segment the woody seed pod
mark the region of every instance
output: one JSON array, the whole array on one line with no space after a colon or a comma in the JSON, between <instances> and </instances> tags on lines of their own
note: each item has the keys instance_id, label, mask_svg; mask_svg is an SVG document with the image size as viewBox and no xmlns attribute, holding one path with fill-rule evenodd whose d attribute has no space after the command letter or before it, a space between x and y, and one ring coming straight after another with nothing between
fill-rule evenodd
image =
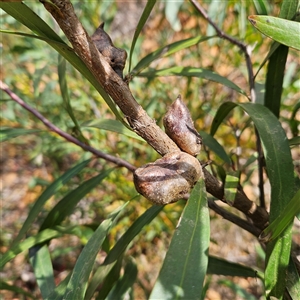
<instances>
[{"instance_id":1,"label":"woody seed pod","mask_svg":"<svg viewBox=\"0 0 300 300\"><path fill-rule=\"evenodd\" d=\"M203 176L201 166L199 162L195 157L183 152L173 152L168 154L152 163L147 164L137 169L134 173L134 183L137 191L151 201L156 204L162 205L175 202L186 197L189 193L191 189L201 176Z\"/></svg>"},{"instance_id":2,"label":"woody seed pod","mask_svg":"<svg viewBox=\"0 0 300 300\"><path fill-rule=\"evenodd\" d=\"M202 138L196 130L189 111L187 107L181 99L181 96L179 95L173 104L169 108L163 120L164 127L167 134L178 146L181 150L194 156L198 155L200 153L202 142Z\"/></svg>"},{"instance_id":3,"label":"woody seed pod","mask_svg":"<svg viewBox=\"0 0 300 300\"><path fill-rule=\"evenodd\" d=\"M125 66L127 55L126 51L122 49L118 48L114 46L110 37L104 30L104 23L102 23L96 30L92 36L91 37L91 38L95 44L98 50L105 58L115 72L122 78L123 78L123 70Z\"/></svg>"}]
</instances>

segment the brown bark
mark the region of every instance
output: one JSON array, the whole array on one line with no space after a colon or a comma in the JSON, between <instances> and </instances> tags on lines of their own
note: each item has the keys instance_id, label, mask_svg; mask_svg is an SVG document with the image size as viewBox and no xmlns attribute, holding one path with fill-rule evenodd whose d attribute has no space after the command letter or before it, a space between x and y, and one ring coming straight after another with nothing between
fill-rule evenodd
<instances>
[{"instance_id":1,"label":"brown bark","mask_svg":"<svg viewBox=\"0 0 300 300\"><path fill-rule=\"evenodd\" d=\"M164 155L171 152L180 151L178 147L156 124L147 114L145 110L140 106L134 98L128 86L114 71L102 55L96 48L93 42L79 21L69 0L51 0L52 4L48 1L40 0L55 19L71 43L74 49L77 54L87 66L101 85L123 112L131 127L134 131L148 142L159 154ZM235 207L247 215L253 222L257 228L262 229L265 227L268 221L268 214L264 208L257 207L255 203L248 199L241 189L239 190L233 205ZM222 183L212 175L208 171L204 170L206 187L207 191L217 198L225 202L224 195L224 188Z\"/></svg>"}]
</instances>

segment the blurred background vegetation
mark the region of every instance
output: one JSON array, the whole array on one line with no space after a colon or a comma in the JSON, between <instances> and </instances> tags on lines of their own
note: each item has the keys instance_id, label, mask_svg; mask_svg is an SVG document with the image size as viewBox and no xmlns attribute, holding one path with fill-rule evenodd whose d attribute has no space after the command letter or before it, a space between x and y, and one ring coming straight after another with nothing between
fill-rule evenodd
<instances>
[{"instance_id":1,"label":"blurred background vegetation","mask_svg":"<svg viewBox=\"0 0 300 300\"><path fill-rule=\"evenodd\" d=\"M5 251L22 226L34 202L47 185L72 166L92 156L81 149L46 130L43 124L17 104L1 94L1 127L17 127L29 129L41 129L39 133L20 136L1 143L1 181L2 187L1 220L2 231L0 243L1 251ZM44 42L36 39L1 33L1 50L2 63L0 76L13 91L57 126L68 133L76 135L75 125L70 116L61 94L58 79L58 54ZM162 118L169 105L181 94L192 114L196 129L209 133L212 120L219 106L225 101L248 102L246 97L222 85L205 79L179 76L157 77L145 77L140 74L129 85L137 100L157 123L162 127ZM137 193L132 182L132 175L124 168L116 168L107 178L81 201L65 224L88 224L92 229L122 203L131 199L125 215L113 229L106 241L107 249L121 236L135 219L152 205ZM157 3L138 40L133 56L133 67L146 55L163 46L179 40L195 36L214 36L215 32L187 1ZM144 228L144 233L136 238L129 251L139 266L138 279L134 286L136 299L143 299L148 296L154 283L174 229L184 206L184 201L166 206L152 223ZM156 60L146 71L174 66L189 66L205 68L216 72L232 81L245 91L249 91L247 70L243 55L232 44L216 37L179 52L174 55ZM115 45L129 51L134 32L144 7L145 2L101 1L74 1L73 5L79 18L90 35L101 22L105 21L105 29L110 35ZM249 126L249 117L236 108L215 136L231 158L236 169L242 170L242 184L248 197L253 200L258 200L256 152L256 141L253 126ZM257 13L252 1L211 1L203 2L209 14L222 30L252 47L252 61L255 72L270 49L271 42L248 23L247 16ZM255 237L211 212L211 238L210 253L232 261L263 268L263 252ZM145 143L114 132L81 126L82 133L91 145L97 149L120 157L138 167L159 157L157 153ZM86 79L67 63L67 82L73 113L79 125L92 120L111 119L115 118L102 98ZM300 93L299 52L290 48L286 69L280 118L289 139L297 134L297 126L300 118L292 116L295 106L299 104ZM257 299L263 293L259 279L232 278L214 275L209 278L210 284L206 299ZM66 236L52 241L50 245L57 283L61 281L72 267L86 241L74 236ZM7 264L2 274L12 283L34 293L36 297L40 297L31 268L24 253ZM72 179L46 204L30 234L34 234L47 213L67 192L106 168L109 163L99 159L93 159L85 170ZM221 174L230 168L222 160L205 146L200 156L201 161L213 160L214 171ZM62 32L41 4L31 1L25 2L64 39ZM1 10L1 29L31 33L27 28ZM256 83L263 89L266 73L266 66L257 74ZM269 14L276 16L279 10L279 3L266 2ZM292 153L299 172L300 148L294 147ZM7 291L2 294L3 300L14 297ZM265 188L268 202L269 185L266 179ZM97 258L99 263L103 261L104 252ZM124 74L128 73L127 63ZM242 218L241 213L234 211ZM258 102L264 101L258 97Z\"/></svg>"}]
</instances>

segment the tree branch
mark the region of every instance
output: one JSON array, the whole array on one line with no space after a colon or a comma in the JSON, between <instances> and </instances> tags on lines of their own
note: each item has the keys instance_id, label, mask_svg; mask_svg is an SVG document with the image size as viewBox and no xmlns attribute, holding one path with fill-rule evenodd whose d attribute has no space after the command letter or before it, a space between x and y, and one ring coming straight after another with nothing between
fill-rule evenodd
<instances>
[{"instance_id":1,"label":"tree branch","mask_svg":"<svg viewBox=\"0 0 300 300\"><path fill-rule=\"evenodd\" d=\"M50 1L40 0L55 19L72 45L77 54L90 70L96 79L119 107L126 117L132 129L139 135L160 154L164 155L171 152L179 151L177 145L156 125L155 121L148 116L146 112L137 102L134 98L128 86L114 71L102 55L98 50L78 19L75 13L73 6L69 0L52 0Z\"/></svg>"},{"instance_id":2,"label":"tree branch","mask_svg":"<svg viewBox=\"0 0 300 300\"><path fill-rule=\"evenodd\" d=\"M233 214L222 208L215 203L216 202L212 200L208 200L208 204L209 208L216 212L216 213L220 215L225 219L226 219L240 227L257 237L260 235L261 231L261 230L256 227L248 222L249 221L244 220Z\"/></svg>"},{"instance_id":3,"label":"tree branch","mask_svg":"<svg viewBox=\"0 0 300 300\"><path fill-rule=\"evenodd\" d=\"M7 93L10 97L13 100L23 107L44 123L44 125L54 132L68 141L75 144L83 149L92 153L98 157L104 159L117 165L121 167L126 167L129 171L133 172L136 168L132 165L126 161L120 158L115 157L97 150L94 148L80 141L57 127L46 118L39 112L25 102L14 93L10 90L8 86L0 80L0 89Z\"/></svg>"},{"instance_id":4,"label":"tree branch","mask_svg":"<svg viewBox=\"0 0 300 300\"><path fill-rule=\"evenodd\" d=\"M73 6L69 0L53 0L49 1L41 0L40 1L56 20L59 25L72 45L77 54L87 66L95 77L105 90L109 94L125 115L130 125L134 131L148 142L159 154L164 155L171 152L180 151L176 144L166 135L147 114L145 110L139 105L132 95L128 86L113 70L105 59L97 49L75 14ZM255 226L262 229L268 221L268 216L267 212L259 207L253 202L241 191L239 191L235 202L233 206L240 210L253 220ZM206 187L207 191L217 198L226 202L223 198L224 194L224 188L222 183L218 181L215 177L204 169ZM246 54L246 46L237 41L235 43L241 47ZM250 57L247 56L250 63L248 71L252 71ZM222 37L232 40L234 40L223 33ZM250 78L253 75L249 74Z\"/></svg>"},{"instance_id":5,"label":"tree branch","mask_svg":"<svg viewBox=\"0 0 300 300\"><path fill-rule=\"evenodd\" d=\"M250 56L251 54L250 48L245 44L238 40L228 35L219 28L211 19L208 15L204 8L195 0L190 0L190 1L201 15L206 19L211 26L215 29L218 36L223 39L227 40L231 43L239 47L240 49L244 54L246 62L248 73L248 77L250 89L250 93L252 102L256 102L256 97L254 81L254 75Z\"/></svg>"}]
</instances>

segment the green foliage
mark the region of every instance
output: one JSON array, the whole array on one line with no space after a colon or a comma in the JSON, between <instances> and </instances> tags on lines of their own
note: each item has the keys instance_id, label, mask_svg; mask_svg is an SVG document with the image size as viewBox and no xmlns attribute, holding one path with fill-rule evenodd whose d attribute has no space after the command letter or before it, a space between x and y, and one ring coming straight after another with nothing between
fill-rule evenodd
<instances>
[{"instance_id":1,"label":"green foliage","mask_svg":"<svg viewBox=\"0 0 300 300\"><path fill-rule=\"evenodd\" d=\"M299 180L296 176L299 144L299 72L299 23L296 18L299 1L282 1L279 16L275 15L280 7L270 2L257 0L252 1L212 1L204 4L209 16L223 32L252 47L251 59L253 66L247 65L235 45L216 34L215 29L204 20L190 2L162 3L151 1L137 5L134 13L138 15L131 39L120 36L113 43L129 49L128 76L132 93L159 126L166 107L180 93L191 112L197 128L203 138L204 149L200 155L202 161L212 160L209 171L223 181L225 200L232 206L240 188L254 187L252 181L260 170L270 185L270 195L260 187L260 194L267 198L270 225L261 231L260 241L266 243L266 250L261 257L266 266L252 262L245 266L242 260L233 262L215 254L212 246L221 242L212 238L214 216L207 207L208 196L202 179L194 186L188 201L165 206L150 206L144 198L137 196L130 174L127 170L112 168L104 160L91 159L90 155L45 128L38 120L1 93L2 112L0 138L4 149L17 149L21 158L37 170L41 165L32 163L42 157L42 164L52 176L44 191L38 179L34 188L40 188L33 203L26 208L25 218L10 232L7 227L1 240L4 251L0 261L2 272L10 272L16 258L23 258L23 264L30 264L36 279L36 287L30 294L27 288L20 288L14 280L20 274L13 274L1 282L1 289L12 292L20 297L51 299L135 299L139 298L164 299L203 299L211 284L210 274L226 276L216 282L243 299L256 298L230 278L259 278L264 286L260 297L283 299L286 291L294 299L300 298L300 284L299 275L291 254L294 218L299 216ZM4 64L3 81L30 106L34 107L53 124L87 145L119 157L137 166L156 160L158 156L126 123L122 114L106 92L57 28L41 3L1 2L1 9ZM99 16L110 26L122 7L118 2L93 2L83 5L80 1L73 6L89 34L99 25ZM64 278L57 278L55 267L56 258L68 261ZM247 81L249 68L256 70L255 81L256 99L253 98L251 80ZM145 256L156 273L150 274L143 266ZM258 204L260 195L252 193L249 198ZM264 155L263 164L257 166L256 160L261 159L260 150ZM266 40L255 28L275 41ZM222 234L231 242L224 225ZM137 296L137 284L144 292ZM227 212L239 216L229 207ZM140 283L147 280L150 288ZM132 12L128 8L126 19ZM5 238L6 233L14 238ZM257 139L261 140L261 150Z\"/></svg>"}]
</instances>

